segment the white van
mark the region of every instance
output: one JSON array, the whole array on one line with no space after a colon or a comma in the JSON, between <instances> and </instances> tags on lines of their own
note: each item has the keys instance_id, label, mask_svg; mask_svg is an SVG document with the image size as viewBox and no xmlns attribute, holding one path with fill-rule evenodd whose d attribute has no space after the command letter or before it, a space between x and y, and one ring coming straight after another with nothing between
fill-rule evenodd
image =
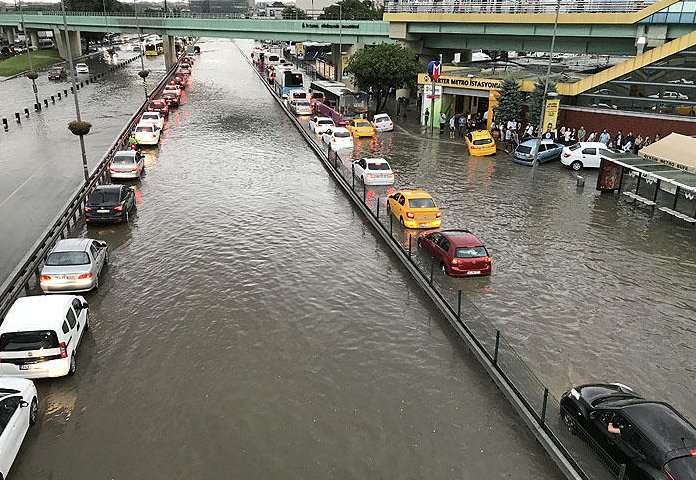
<instances>
[{"instance_id":1,"label":"white van","mask_svg":"<svg viewBox=\"0 0 696 480\"><path fill-rule=\"evenodd\" d=\"M75 374L77 368L76 359L78 346L85 332L89 327L88 305L83 297L74 295L43 295L18 298L6 315L0 327L0 375L33 378L58 377Z\"/></svg>"},{"instance_id":2,"label":"white van","mask_svg":"<svg viewBox=\"0 0 696 480\"><path fill-rule=\"evenodd\" d=\"M562 164L568 166L573 170L578 171L584 168L599 168L601 161L601 155L609 153L609 149L604 143L598 142L580 142L573 145L564 147L560 159Z\"/></svg>"}]
</instances>

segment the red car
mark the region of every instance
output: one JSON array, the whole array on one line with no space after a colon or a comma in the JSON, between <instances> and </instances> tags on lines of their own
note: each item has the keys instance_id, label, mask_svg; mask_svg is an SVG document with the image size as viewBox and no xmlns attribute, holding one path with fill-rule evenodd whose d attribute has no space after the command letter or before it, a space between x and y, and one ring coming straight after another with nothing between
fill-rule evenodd
<instances>
[{"instance_id":1,"label":"red car","mask_svg":"<svg viewBox=\"0 0 696 480\"><path fill-rule=\"evenodd\" d=\"M162 116L167 117L169 112L169 108L167 102L161 98L156 100L151 100L148 106L148 111L155 112L159 112Z\"/></svg>"},{"instance_id":2,"label":"red car","mask_svg":"<svg viewBox=\"0 0 696 480\"><path fill-rule=\"evenodd\" d=\"M166 102L168 106L178 106L180 102L179 96L175 93L171 92L167 92L162 94L161 98Z\"/></svg>"},{"instance_id":3,"label":"red car","mask_svg":"<svg viewBox=\"0 0 696 480\"><path fill-rule=\"evenodd\" d=\"M173 82L181 88L184 89L188 78L185 74L181 73L177 73L174 78Z\"/></svg>"},{"instance_id":4,"label":"red car","mask_svg":"<svg viewBox=\"0 0 696 480\"><path fill-rule=\"evenodd\" d=\"M492 266L492 260L483 242L472 233L467 230L443 230L425 234L419 237L417 241L419 247L431 253L439 263L444 272L451 276L486 276L491 274Z\"/></svg>"}]
</instances>

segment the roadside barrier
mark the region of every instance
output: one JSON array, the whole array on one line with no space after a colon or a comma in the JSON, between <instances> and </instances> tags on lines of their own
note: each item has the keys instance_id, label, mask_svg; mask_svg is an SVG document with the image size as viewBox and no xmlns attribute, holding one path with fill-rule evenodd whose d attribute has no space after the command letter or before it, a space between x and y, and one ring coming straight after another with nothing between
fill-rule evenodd
<instances>
[{"instance_id":1,"label":"roadside barrier","mask_svg":"<svg viewBox=\"0 0 696 480\"><path fill-rule=\"evenodd\" d=\"M12 272L0 288L0 319L4 318L7 311L18 297L29 294L33 286L37 284L41 267L47 255L59 239L66 238L72 228L77 224L84 213L84 206L86 198L96 187L109 181L108 166L110 160L116 151L127 148L127 141L130 133L150 101L146 100L139 108L120 132L91 174L88 181L79 187L68 202L62 212L57 215L54 220ZM180 58L170 69L153 90L149 97L159 94L174 75L179 65Z\"/></svg>"},{"instance_id":2,"label":"roadside barrier","mask_svg":"<svg viewBox=\"0 0 696 480\"><path fill-rule=\"evenodd\" d=\"M328 171L429 297L465 343L564 475L571 480L625 480L625 466L617 464L586 432L579 428L570 429L561 416L560 403L520 356L499 329L472 303L465 298L461 289L454 288L446 276L440 273L432 256L423 255L414 244L418 238L410 233L407 238L398 238L402 230L386 207L386 197L368 198L364 185L356 190L352 165L346 166L340 156L326 147L319 146L268 83L257 67L239 50L287 116Z\"/></svg>"}]
</instances>

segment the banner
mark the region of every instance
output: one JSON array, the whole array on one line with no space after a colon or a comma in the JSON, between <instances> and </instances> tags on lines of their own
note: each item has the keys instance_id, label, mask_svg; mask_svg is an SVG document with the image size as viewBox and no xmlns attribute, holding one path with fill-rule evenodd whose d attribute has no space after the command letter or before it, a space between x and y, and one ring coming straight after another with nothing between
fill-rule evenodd
<instances>
[{"instance_id":1,"label":"banner","mask_svg":"<svg viewBox=\"0 0 696 480\"><path fill-rule=\"evenodd\" d=\"M560 99L547 99L546 103L546 107L544 112L543 131L552 130L556 128L557 124L558 116L560 108Z\"/></svg>"}]
</instances>

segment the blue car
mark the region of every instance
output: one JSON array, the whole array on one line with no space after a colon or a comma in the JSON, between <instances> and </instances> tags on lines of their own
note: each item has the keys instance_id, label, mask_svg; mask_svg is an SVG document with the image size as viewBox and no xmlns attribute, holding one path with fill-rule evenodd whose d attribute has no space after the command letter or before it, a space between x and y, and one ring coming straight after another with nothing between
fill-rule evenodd
<instances>
[{"instance_id":1,"label":"blue car","mask_svg":"<svg viewBox=\"0 0 696 480\"><path fill-rule=\"evenodd\" d=\"M513 154L513 162L521 165L532 166L534 155L537 145L538 139L528 139L518 145ZM563 145L555 143L550 140L542 140L537 158L537 162L541 164L557 160L559 160L563 150Z\"/></svg>"}]
</instances>

